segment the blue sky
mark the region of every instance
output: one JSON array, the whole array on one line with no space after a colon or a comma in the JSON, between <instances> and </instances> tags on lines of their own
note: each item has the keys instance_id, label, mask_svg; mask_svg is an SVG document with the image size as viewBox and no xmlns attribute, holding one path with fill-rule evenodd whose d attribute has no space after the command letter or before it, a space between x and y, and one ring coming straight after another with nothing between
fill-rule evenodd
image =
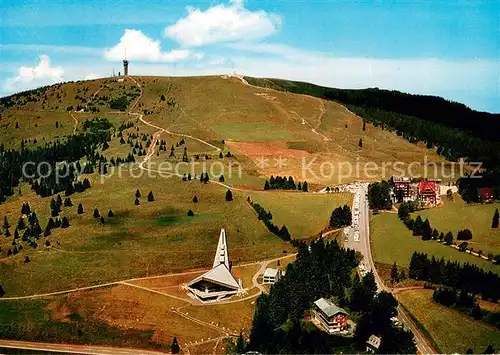
<instances>
[{"instance_id":1,"label":"blue sky","mask_svg":"<svg viewBox=\"0 0 500 355\"><path fill-rule=\"evenodd\" d=\"M452 100L463 102L475 109L500 113L500 2L496 0L484 1L372 1L270 0L194 1L184 0L160 1L107 1L103 0L29 1L2 0L0 7L1 32L0 37L0 95L58 81L110 76L114 67L117 72L126 49L132 75L194 75L236 72L249 75L278 77L308 81L324 85L345 88L378 87L416 93L440 95Z\"/></svg>"}]
</instances>

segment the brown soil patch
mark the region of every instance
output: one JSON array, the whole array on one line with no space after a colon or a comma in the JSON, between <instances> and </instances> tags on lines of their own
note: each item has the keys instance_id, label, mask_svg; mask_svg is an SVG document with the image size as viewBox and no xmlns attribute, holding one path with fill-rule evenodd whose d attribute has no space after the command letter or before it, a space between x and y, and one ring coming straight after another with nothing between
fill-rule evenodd
<instances>
[{"instance_id":1,"label":"brown soil patch","mask_svg":"<svg viewBox=\"0 0 500 355\"><path fill-rule=\"evenodd\" d=\"M208 270L201 271L180 275L170 275L148 279L136 280L129 283L138 285L144 287L156 290L160 290L174 286L174 287L178 287L183 284L188 282L202 274Z\"/></svg>"},{"instance_id":2,"label":"brown soil patch","mask_svg":"<svg viewBox=\"0 0 500 355\"><path fill-rule=\"evenodd\" d=\"M307 151L292 149L288 148L287 143L283 141L259 142L231 142L227 141L226 143L232 150L236 150L245 155L250 157L263 156L271 156L294 157L299 158L311 155Z\"/></svg>"}]
</instances>

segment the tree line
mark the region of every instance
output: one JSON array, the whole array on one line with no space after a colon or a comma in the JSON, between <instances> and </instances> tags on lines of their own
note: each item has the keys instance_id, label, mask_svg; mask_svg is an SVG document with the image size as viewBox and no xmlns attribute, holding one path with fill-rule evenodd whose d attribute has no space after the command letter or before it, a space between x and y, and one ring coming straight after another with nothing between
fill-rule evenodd
<instances>
[{"instance_id":1,"label":"tree line","mask_svg":"<svg viewBox=\"0 0 500 355\"><path fill-rule=\"evenodd\" d=\"M413 236L420 236L423 241L432 240L437 240L444 243L444 245L450 245L454 243L454 238L453 233L449 230L445 235L443 232L439 232L436 228L432 228L429 220L427 219L423 220L419 214L415 219L410 217L410 213L415 212L417 208L415 203L411 202L402 202L398 209L398 217L405 225L412 232ZM472 231L466 228L457 232L456 241L463 241L458 245L459 251L464 252L467 250L468 246L467 240L471 240L473 237ZM489 253L487 258L495 263L500 263L500 254L496 255ZM496 208L492 221L492 228L496 228L495 225L498 225L498 211ZM482 256L483 251L479 250L477 255ZM469 249L472 251L475 249L471 248Z\"/></svg>"},{"instance_id":2,"label":"tree line","mask_svg":"<svg viewBox=\"0 0 500 355\"><path fill-rule=\"evenodd\" d=\"M296 184L292 176L286 177L287 176L280 177L282 176L275 176L271 175L269 180L266 180L264 186L264 190L271 190L275 189L284 190L297 190L305 192L308 192L308 185L307 181L302 182L304 183L299 182Z\"/></svg>"},{"instance_id":3,"label":"tree line","mask_svg":"<svg viewBox=\"0 0 500 355\"><path fill-rule=\"evenodd\" d=\"M259 204L252 201L248 197L247 201L254 209L258 215L258 219L263 221L264 225L267 227L270 232L276 235L285 241L289 241L292 239L290 234L286 226L284 225L280 228L271 222L273 217L272 213L267 211ZM227 191L230 192L230 190ZM227 195L226 198L227 201Z\"/></svg>"},{"instance_id":4,"label":"tree line","mask_svg":"<svg viewBox=\"0 0 500 355\"><path fill-rule=\"evenodd\" d=\"M455 261L445 261L444 258L436 259L433 255L430 259L427 254L423 253L413 252L409 266L409 272L408 276L413 279L427 281L432 284L448 286L459 290L463 290L474 295L480 294L484 300L488 300L496 303L500 297L500 276L490 271L487 272L475 265L467 263L461 264Z\"/></svg>"}]
</instances>

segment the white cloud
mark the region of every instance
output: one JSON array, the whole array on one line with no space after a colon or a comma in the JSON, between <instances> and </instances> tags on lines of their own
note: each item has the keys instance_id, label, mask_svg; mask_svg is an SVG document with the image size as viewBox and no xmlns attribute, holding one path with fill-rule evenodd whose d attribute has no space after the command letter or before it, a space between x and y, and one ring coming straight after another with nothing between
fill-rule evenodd
<instances>
[{"instance_id":1,"label":"white cloud","mask_svg":"<svg viewBox=\"0 0 500 355\"><path fill-rule=\"evenodd\" d=\"M126 29L118 44L111 48L105 50L105 59L112 61L121 61L126 55L127 59L131 60L155 62L175 62L192 58L200 59L203 54L201 53L195 53L186 49L175 49L169 52L162 52L159 40L154 40L145 35L142 31L133 29Z\"/></svg>"},{"instance_id":2,"label":"white cloud","mask_svg":"<svg viewBox=\"0 0 500 355\"><path fill-rule=\"evenodd\" d=\"M93 73L90 73L85 76L85 80L92 80L100 78L100 77L102 77L97 74Z\"/></svg>"},{"instance_id":3,"label":"white cloud","mask_svg":"<svg viewBox=\"0 0 500 355\"><path fill-rule=\"evenodd\" d=\"M281 23L281 18L277 15L268 13L264 11L250 11L244 8L242 0L232 0L229 5L221 4L211 7L204 11L198 8L187 7L188 15L165 29L165 35L185 46L199 46L219 42L233 41L247 39L255 39L267 37L276 31L279 27Z\"/></svg>"},{"instance_id":4,"label":"white cloud","mask_svg":"<svg viewBox=\"0 0 500 355\"><path fill-rule=\"evenodd\" d=\"M63 80L64 69L61 67L51 67L50 58L46 55L40 55L39 57L40 61L37 66L31 67L21 66L18 71L18 76L7 78L4 82L2 89L5 92L17 92L55 83Z\"/></svg>"}]
</instances>

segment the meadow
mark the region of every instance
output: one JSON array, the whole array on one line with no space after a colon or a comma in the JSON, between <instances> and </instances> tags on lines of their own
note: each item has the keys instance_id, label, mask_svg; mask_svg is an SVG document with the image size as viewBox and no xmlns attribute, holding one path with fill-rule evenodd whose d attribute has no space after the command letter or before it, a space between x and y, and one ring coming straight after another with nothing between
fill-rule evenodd
<instances>
[{"instance_id":1,"label":"meadow","mask_svg":"<svg viewBox=\"0 0 500 355\"><path fill-rule=\"evenodd\" d=\"M495 255L500 253L500 229L492 229L491 226L495 209L500 209L500 203L484 204L468 204L463 201L458 194L454 194L452 202L444 197L444 205L436 208L416 212L412 214L415 218L419 214L424 220L428 218L432 227L437 229L445 233L449 231L453 233L455 238L458 231L466 228L470 229L473 235L473 239L466 242L476 251L482 250L485 255L492 253Z\"/></svg>"},{"instance_id":2,"label":"meadow","mask_svg":"<svg viewBox=\"0 0 500 355\"><path fill-rule=\"evenodd\" d=\"M249 195L255 203L259 204L267 211L271 211L273 215L272 222L280 227L285 224L293 238L306 238L317 235L329 226L329 221L331 214L335 208L346 204L352 206L352 194L348 193L328 194L317 194L303 193L296 191L292 192L284 191L264 191L260 192L251 192Z\"/></svg>"},{"instance_id":3,"label":"meadow","mask_svg":"<svg viewBox=\"0 0 500 355\"><path fill-rule=\"evenodd\" d=\"M213 251L218 239L220 228L226 228L231 259L235 264L278 256L285 250L292 250L290 246L269 232L246 201L246 194L235 191L231 203L225 200L226 188L215 184L202 184L198 180L182 181L178 178L162 179L152 179L144 175L138 179L127 176L110 178L103 181L95 174L90 179L93 186L84 192L71 195L73 207L65 207L60 215L69 217L71 226L66 229L55 229L50 237L40 239L38 249L26 247L17 255L4 257L11 241L5 238L1 240L4 258L0 262L0 278L8 296L48 292L141 276L147 274L159 274L211 265ZM36 210L41 226L45 226L50 215L49 198L41 198L25 188L22 196L16 196L0 206L0 216L7 216L12 224L16 223L22 203L29 200L32 210ZM106 221L104 225L91 216L97 207ZM140 189L142 195L139 206L134 205L136 189ZM155 202L147 202L146 196L150 190L154 192ZM86 212L82 215L77 215L77 207L81 202ZM45 240L51 241L51 248L44 247ZM111 218L106 217L110 208L115 216ZM195 217L188 217L186 212L191 209ZM23 262L26 255L32 260L29 264ZM199 203L192 202L196 194ZM48 277L52 282L46 283Z\"/></svg>"},{"instance_id":4,"label":"meadow","mask_svg":"<svg viewBox=\"0 0 500 355\"><path fill-rule=\"evenodd\" d=\"M416 237L408 230L395 213L382 213L371 217L370 223L373 259L378 262L392 265L395 262L398 266L408 267L412 255L414 251L427 253L430 256L434 255L437 259L442 257L446 260L457 261L462 263L466 262L477 265L486 270L490 270L500 274L500 265L496 265L491 262L454 249L432 240L426 241L422 241L420 237Z\"/></svg>"},{"instance_id":5,"label":"meadow","mask_svg":"<svg viewBox=\"0 0 500 355\"><path fill-rule=\"evenodd\" d=\"M432 299L432 290L425 289L400 292L397 295L397 299L421 324L430 335L439 349L434 350L443 353L465 353L467 349L471 348L474 353L482 353L486 348L491 343L496 351L500 348L500 331L495 328L474 320L470 317L462 313L450 308L434 302Z\"/></svg>"}]
</instances>

